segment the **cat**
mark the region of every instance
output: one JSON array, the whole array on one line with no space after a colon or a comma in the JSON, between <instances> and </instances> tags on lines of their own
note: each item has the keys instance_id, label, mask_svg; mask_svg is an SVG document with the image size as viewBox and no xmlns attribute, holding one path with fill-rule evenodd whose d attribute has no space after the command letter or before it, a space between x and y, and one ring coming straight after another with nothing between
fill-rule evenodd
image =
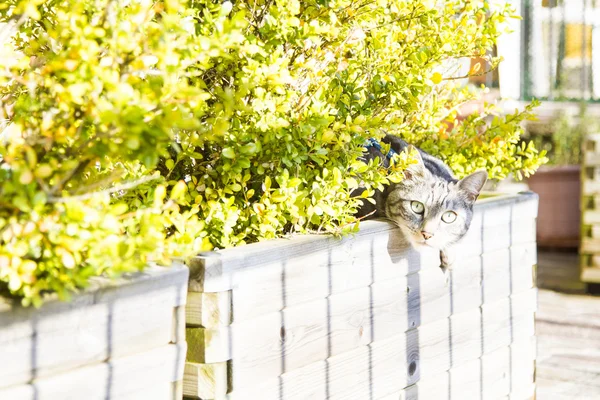
<instances>
[{"instance_id":1,"label":"cat","mask_svg":"<svg viewBox=\"0 0 600 400\"><path fill-rule=\"evenodd\" d=\"M381 141L390 145L390 153L386 154L382 153L380 145L372 141L367 146L363 161L368 161L378 157L385 167L389 166L391 154L407 150L416 149L417 164L412 165L404 172L405 178L399 183L391 183L382 191L376 191L373 205L365 199L356 216L364 218L386 218L396 223L408 240L415 246L429 246L440 250L440 266L448 282L451 264L448 254L449 247L458 242L468 231L473 215L473 206L488 177L486 170L479 170L459 180L455 178L451 170L444 162L413 146L398 137L388 134Z\"/></svg>"}]
</instances>

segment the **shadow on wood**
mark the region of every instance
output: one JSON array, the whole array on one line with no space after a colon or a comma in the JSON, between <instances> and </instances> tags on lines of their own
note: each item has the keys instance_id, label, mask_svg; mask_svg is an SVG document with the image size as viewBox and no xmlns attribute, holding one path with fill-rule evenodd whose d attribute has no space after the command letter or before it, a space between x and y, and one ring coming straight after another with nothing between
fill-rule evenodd
<instances>
[{"instance_id":1,"label":"shadow on wood","mask_svg":"<svg viewBox=\"0 0 600 400\"><path fill-rule=\"evenodd\" d=\"M529 194L487 200L478 204L470 231L456 250L458 257L448 286L439 268L439 253L433 249L411 249L397 228L385 221L367 221L356 236L339 239L323 236L304 236L273 241L202 255L191 266L190 297L203 304L188 304L196 310L211 310L187 326L189 347L186 370L209 369L212 379L199 379L185 373L185 396L204 399L370 399L469 399L532 396L535 387L533 375L535 355L534 318L536 295L533 279L533 267L536 262L535 235L536 196Z\"/></svg>"},{"instance_id":2,"label":"shadow on wood","mask_svg":"<svg viewBox=\"0 0 600 400\"><path fill-rule=\"evenodd\" d=\"M175 265L171 268L153 266L141 273L130 274L114 281L99 278L92 281L91 287L76 296L68 304L53 298L39 309L23 308L13 303L0 304L0 357L3 361L0 367L0 398L13 400L76 399L124 399L146 393L146 399L167 399L181 397L181 384L186 348L184 326L188 270L182 265Z\"/></svg>"}]
</instances>

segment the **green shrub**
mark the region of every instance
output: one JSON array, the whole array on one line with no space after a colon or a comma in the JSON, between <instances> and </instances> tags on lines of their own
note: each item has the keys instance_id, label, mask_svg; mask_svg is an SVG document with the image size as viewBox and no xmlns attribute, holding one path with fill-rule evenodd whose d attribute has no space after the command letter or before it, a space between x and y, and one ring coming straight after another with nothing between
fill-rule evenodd
<instances>
[{"instance_id":1,"label":"green shrub","mask_svg":"<svg viewBox=\"0 0 600 400\"><path fill-rule=\"evenodd\" d=\"M555 118L553 118L546 128L550 133L535 133L531 135L533 141L537 147L547 152L548 163L551 165L576 165L581 164L583 157L583 143L584 139L588 134L592 134L600 132L600 124L597 119L588 113L586 103L581 103L578 114L574 116L564 112L559 113Z\"/></svg>"},{"instance_id":2,"label":"green shrub","mask_svg":"<svg viewBox=\"0 0 600 400\"><path fill-rule=\"evenodd\" d=\"M92 0L8 1L0 4L0 22L9 22L16 30L10 48L5 46L3 59L10 60L0 72L1 112L9 123L0 146L0 280L12 294L39 305L43 291L56 291L64 299L91 276L135 270L152 260L161 261L203 250L228 247L298 232L350 233L357 227L354 215L359 200L350 194L359 184L367 188L365 197L390 180L398 181L411 158L404 153L388 171L375 163L367 165L357 161L366 139L393 132L445 159L461 176L483 167L498 179L510 172L530 174L545 160L532 146L519 146L520 122L530 115L531 107L507 117L493 117L493 109L456 122L457 107L479 94L455 83L447 60L486 55L513 11L492 1L306 0L206 1Z\"/></svg>"}]
</instances>

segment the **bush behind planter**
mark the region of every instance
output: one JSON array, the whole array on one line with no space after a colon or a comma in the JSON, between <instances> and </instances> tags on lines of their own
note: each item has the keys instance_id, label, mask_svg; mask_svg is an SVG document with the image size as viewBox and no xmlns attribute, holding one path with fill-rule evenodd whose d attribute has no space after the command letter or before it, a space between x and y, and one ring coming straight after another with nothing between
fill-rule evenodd
<instances>
[{"instance_id":1,"label":"bush behind planter","mask_svg":"<svg viewBox=\"0 0 600 400\"><path fill-rule=\"evenodd\" d=\"M0 280L9 293L40 304L43 291L52 290L65 298L91 276L140 269L150 260L162 260L216 247L223 248L297 232L347 233L357 228L354 213L360 200L350 195L359 185L367 188L364 197L391 181L399 181L412 157L402 153L390 169L358 161L366 139L390 132L401 136L447 161L460 177L482 167L495 179L512 172L529 175L545 160L531 145L519 144L520 122L531 114L531 106L506 118L493 116L493 108L456 122L459 105L478 96L476 92L456 84L445 59L482 56L491 50L505 19L513 16L509 6L461 0L439 3L428 1L241 1L237 2L116 0L84 1L56 0L47 2L14 0L0 4L0 20L15 28L11 47L2 50L8 63L0 74L1 111L9 123L0 146ZM469 74L485 73L475 67Z\"/></svg>"}]
</instances>

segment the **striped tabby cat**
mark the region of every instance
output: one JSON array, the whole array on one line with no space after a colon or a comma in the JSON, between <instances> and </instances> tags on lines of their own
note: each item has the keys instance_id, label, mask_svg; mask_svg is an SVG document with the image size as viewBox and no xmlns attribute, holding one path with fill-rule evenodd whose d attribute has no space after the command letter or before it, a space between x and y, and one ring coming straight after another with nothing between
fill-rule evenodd
<instances>
[{"instance_id":1,"label":"striped tabby cat","mask_svg":"<svg viewBox=\"0 0 600 400\"><path fill-rule=\"evenodd\" d=\"M447 279L451 267L446 250L461 239L468 231L473 215L473 205L487 179L487 173L479 170L460 180L455 179L450 168L440 160L417 148L418 152L418 163L405 170L405 180L396 184L392 183L382 191L375 192L375 205L365 201L359 211L358 216L372 218L383 217L395 222L413 245L427 245L440 250L441 267ZM381 140L385 143L389 143L392 150L399 153L411 146L400 138L388 134ZM379 157L387 168L390 159L382 153L378 145L367 147L365 161Z\"/></svg>"}]
</instances>

